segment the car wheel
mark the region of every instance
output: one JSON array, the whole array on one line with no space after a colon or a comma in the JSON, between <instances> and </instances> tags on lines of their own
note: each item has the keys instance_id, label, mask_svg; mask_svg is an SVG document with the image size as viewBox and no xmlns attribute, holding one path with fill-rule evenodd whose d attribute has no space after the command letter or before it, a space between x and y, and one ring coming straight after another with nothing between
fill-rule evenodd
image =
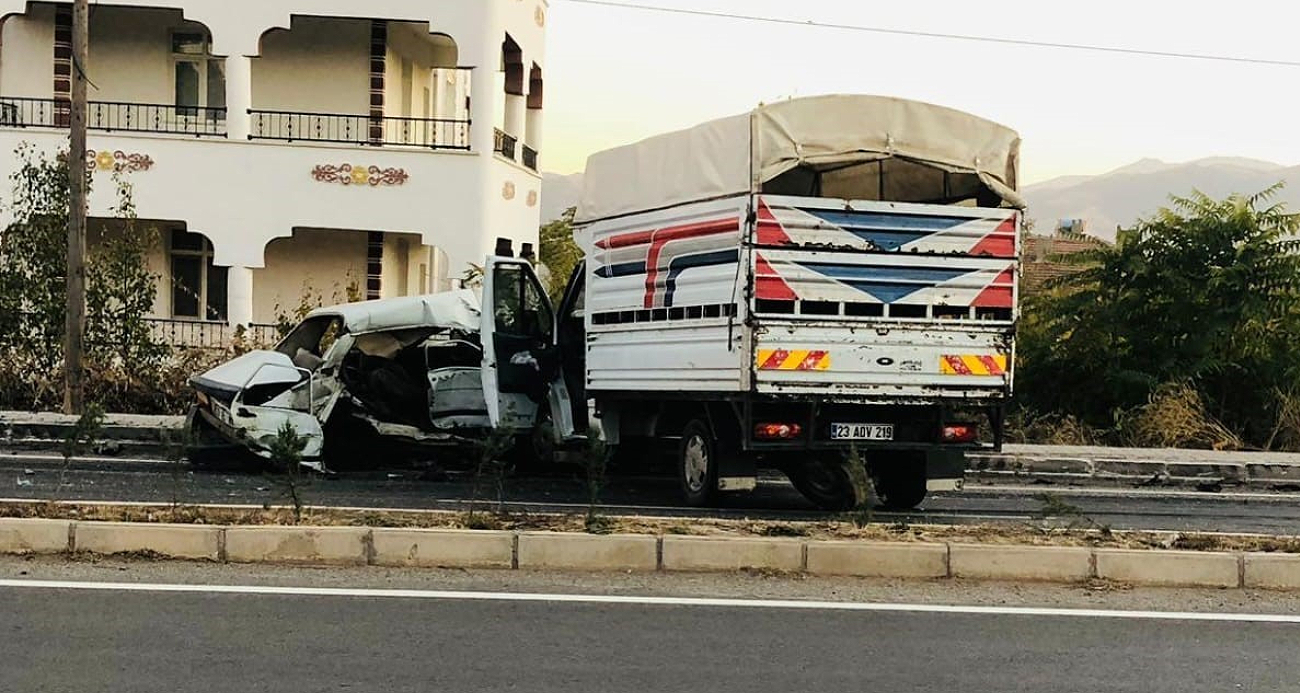
<instances>
[{"instance_id":1,"label":"car wheel","mask_svg":"<svg viewBox=\"0 0 1300 693\"><path fill-rule=\"evenodd\" d=\"M710 505L715 501L717 493L717 475L716 442L707 424L699 420L692 420L683 430L678 452L677 469L679 481L685 502L693 507L702 507Z\"/></svg>"},{"instance_id":2,"label":"car wheel","mask_svg":"<svg viewBox=\"0 0 1300 693\"><path fill-rule=\"evenodd\" d=\"M197 469L214 469L224 467L242 466L247 460L248 454L243 448L237 447L224 438L220 432L207 421L197 407L192 407L187 417L187 436L184 441L184 455L189 464Z\"/></svg>"}]
</instances>

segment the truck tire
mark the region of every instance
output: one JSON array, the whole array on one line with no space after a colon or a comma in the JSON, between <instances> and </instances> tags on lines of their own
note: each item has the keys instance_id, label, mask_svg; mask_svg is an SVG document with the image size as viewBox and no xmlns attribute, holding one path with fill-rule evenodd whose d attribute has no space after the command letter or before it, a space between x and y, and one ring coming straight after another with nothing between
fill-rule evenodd
<instances>
[{"instance_id":1,"label":"truck tire","mask_svg":"<svg viewBox=\"0 0 1300 693\"><path fill-rule=\"evenodd\" d=\"M809 501L821 509L829 511L840 512L852 510L869 499L860 497L843 463L836 459L815 459L802 462L787 470L787 474L793 486Z\"/></svg>"},{"instance_id":2,"label":"truck tire","mask_svg":"<svg viewBox=\"0 0 1300 693\"><path fill-rule=\"evenodd\" d=\"M905 455L896 455L888 458L882 463L873 464L871 471L876 494L883 509L897 511L912 510L921 504L927 493L926 469L923 456Z\"/></svg>"},{"instance_id":3,"label":"truck tire","mask_svg":"<svg viewBox=\"0 0 1300 693\"><path fill-rule=\"evenodd\" d=\"M718 466L716 441L708 425L702 421L697 419L688 423L683 430L677 456L677 474L685 502L692 507L706 507L713 504L717 496L717 482Z\"/></svg>"}]
</instances>

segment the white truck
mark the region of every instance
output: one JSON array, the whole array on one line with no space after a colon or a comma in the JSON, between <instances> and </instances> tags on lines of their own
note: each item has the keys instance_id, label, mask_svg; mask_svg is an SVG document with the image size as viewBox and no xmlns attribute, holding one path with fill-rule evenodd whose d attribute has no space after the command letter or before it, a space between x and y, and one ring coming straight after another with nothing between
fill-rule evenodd
<instances>
[{"instance_id":1,"label":"white truck","mask_svg":"<svg viewBox=\"0 0 1300 693\"><path fill-rule=\"evenodd\" d=\"M861 459L883 504L896 508L914 508L930 489L960 487L966 450L1001 443L1005 402L1011 394L1022 199L1016 194L1019 135L1006 127L950 109L880 96L828 96L787 101L594 155L588 163L574 238L586 254L557 308L551 306L529 260L514 257L506 242L485 263L482 296L468 291L317 310L273 351L253 352L196 378L195 433L243 445L264 456L283 421L292 420L309 438L308 458L363 439L362 432L414 445L466 445L494 430L511 432L536 455L583 440L591 422L616 451L668 449L686 501L711 504L719 493L755 489L759 468L782 470L808 499L826 509L846 509L864 500L847 464Z\"/></svg>"},{"instance_id":2,"label":"white truck","mask_svg":"<svg viewBox=\"0 0 1300 693\"><path fill-rule=\"evenodd\" d=\"M856 448L885 506L908 509L920 503L928 489L957 489L964 474L965 451L978 447L981 434L1001 446L1005 403L1011 395L1022 200L1016 192L1019 136L1006 127L951 109L899 99L867 96L828 96L787 101L594 155L588 162L575 236L587 259L571 279L550 336L533 327L535 343L553 342L558 352L548 355L558 373L550 403L559 437L571 436L591 404L607 442L619 449L669 441L676 453L674 466L687 502L708 505L719 492L753 490L759 467L783 470L806 497L823 508L845 509L862 500L844 462ZM503 302L501 288L533 284L534 305L543 299L526 262L492 257L484 304L498 306L498 319L527 308L524 294ZM519 358L521 342L498 328L497 368L513 370L509 391L539 372L549 379L555 372ZM545 317L515 321L535 326L551 322Z\"/></svg>"}]
</instances>

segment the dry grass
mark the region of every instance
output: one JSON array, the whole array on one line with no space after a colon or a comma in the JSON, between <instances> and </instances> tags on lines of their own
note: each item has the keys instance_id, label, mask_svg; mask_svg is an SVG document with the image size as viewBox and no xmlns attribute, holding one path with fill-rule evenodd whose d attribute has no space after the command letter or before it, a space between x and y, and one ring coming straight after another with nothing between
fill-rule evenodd
<instances>
[{"instance_id":1,"label":"dry grass","mask_svg":"<svg viewBox=\"0 0 1300 693\"><path fill-rule=\"evenodd\" d=\"M1094 430L1072 415L1051 414L1047 415L1038 415L1022 410L1010 413L1006 425L1006 440L1011 443L1074 446L1090 446L1104 443L1104 433Z\"/></svg>"},{"instance_id":2,"label":"dry grass","mask_svg":"<svg viewBox=\"0 0 1300 693\"><path fill-rule=\"evenodd\" d=\"M625 517L606 517L599 533L628 533L658 535L785 537L893 542L941 542L1004 545L1036 545L1212 551L1244 551L1300 554L1300 537L1152 532L1052 526L1047 524L967 525L932 525L874 524L858 527L850 518L815 521L770 521ZM217 525L295 525L293 509L276 507L252 509L191 506L122 506L43 502L0 504L0 516L80 520ZM443 511L359 511L306 508L302 524L316 526L346 526L575 532L587 532L587 521L582 514L515 514L505 515Z\"/></svg>"},{"instance_id":3,"label":"dry grass","mask_svg":"<svg viewBox=\"0 0 1300 693\"><path fill-rule=\"evenodd\" d=\"M1148 404L1137 409L1125 417L1122 427L1125 444L1140 447L1196 448L1218 450L1239 450L1246 446L1238 436L1209 414L1199 393L1189 385L1182 383L1163 385L1153 394Z\"/></svg>"}]
</instances>

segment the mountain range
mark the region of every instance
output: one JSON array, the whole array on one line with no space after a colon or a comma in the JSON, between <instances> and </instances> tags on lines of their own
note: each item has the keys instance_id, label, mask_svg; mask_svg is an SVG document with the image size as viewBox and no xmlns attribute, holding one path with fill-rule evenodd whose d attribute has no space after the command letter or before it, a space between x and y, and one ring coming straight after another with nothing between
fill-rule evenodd
<instances>
[{"instance_id":1,"label":"mountain range","mask_svg":"<svg viewBox=\"0 0 1300 693\"><path fill-rule=\"evenodd\" d=\"M1118 226L1126 227L1168 205L1170 195L1186 196L1195 189L1217 198L1236 193L1253 194L1279 182L1287 183L1278 199L1300 213L1300 166L1289 167L1270 162L1244 158L1214 157L1182 163L1170 163L1154 159L1144 159L1103 174L1063 176L1023 187L1022 192L1028 203L1027 216L1034 220L1037 233L1050 233L1061 220L1081 219L1086 222L1086 233L1111 241ZM563 175L545 174L541 202L544 221L558 218L566 208L577 204L582 191L582 174Z\"/></svg>"}]
</instances>

